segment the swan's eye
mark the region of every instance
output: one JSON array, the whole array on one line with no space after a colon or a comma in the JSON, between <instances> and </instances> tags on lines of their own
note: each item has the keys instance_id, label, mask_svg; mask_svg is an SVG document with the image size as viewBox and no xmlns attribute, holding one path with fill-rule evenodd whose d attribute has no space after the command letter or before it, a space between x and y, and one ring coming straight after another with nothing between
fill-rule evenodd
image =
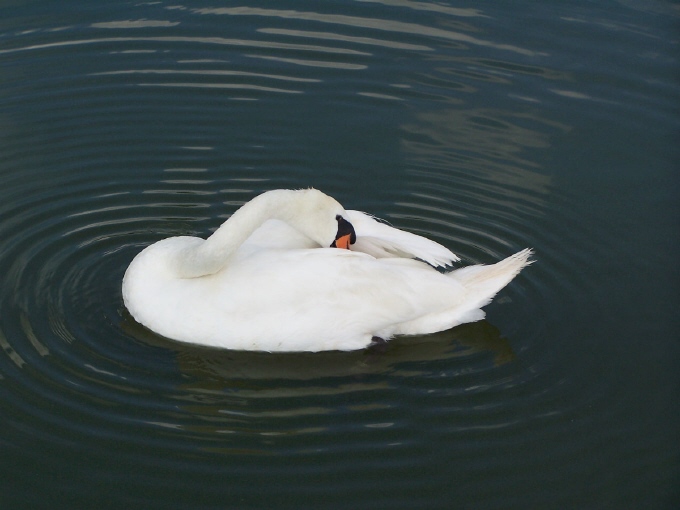
<instances>
[{"instance_id":1,"label":"swan's eye","mask_svg":"<svg viewBox=\"0 0 680 510\"><path fill-rule=\"evenodd\" d=\"M335 221L340 221L342 218L342 216L338 214L339 215L336 215L335 219L337 220Z\"/></svg>"}]
</instances>

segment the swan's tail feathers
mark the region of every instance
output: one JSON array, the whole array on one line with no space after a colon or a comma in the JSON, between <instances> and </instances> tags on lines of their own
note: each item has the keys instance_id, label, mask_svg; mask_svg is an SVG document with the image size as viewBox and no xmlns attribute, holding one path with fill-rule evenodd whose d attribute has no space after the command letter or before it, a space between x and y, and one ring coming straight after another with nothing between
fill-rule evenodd
<instances>
[{"instance_id":1,"label":"swan's tail feathers","mask_svg":"<svg viewBox=\"0 0 680 510\"><path fill-rule=\"evenodd\" d=\"M496 294L510 282L525 267L535 262L529 259L534 252L530 249L525 249L493 265L476 265L462 268L452 272L450 276L454 278L466 288L469 293L467 301L475 304L474 308L481 308L490 302Z\"/></svg>"}]
</instances>

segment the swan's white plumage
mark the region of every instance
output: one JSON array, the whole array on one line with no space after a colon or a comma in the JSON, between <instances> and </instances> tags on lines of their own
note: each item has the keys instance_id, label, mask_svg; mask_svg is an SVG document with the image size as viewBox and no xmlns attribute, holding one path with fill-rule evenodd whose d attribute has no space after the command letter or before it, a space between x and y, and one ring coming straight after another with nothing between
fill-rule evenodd
<instances>
[{"instance_id":1,"label":"swan's white plumage","mask_svg":"<svg viewBox=\"0 0 680 510\"><path fill-rule=\"evenodd\" d=\"M494 265L469 267L443 274L416 258L434 265L446 265L458 259L452 252L435 242L394 228L357 211L346 211L335 200L315 190L292 191L276 190L259 196L240 209L207 240L191 237L175 237L160 241L146 248L130 264L123 281L123 295L126 307L137 321L159 334L180 341L241 350L286 351L352 350L367 347L374 337L389 338L396 335L431 333L483 318L482 308L529 263L530 250L524 250ZM337 225L336 216L341 216L354 225L357 240L350 250L331 248Z\"/></svg>"},{"instance_id":2,"label":"swan's white plumage","mask_svg":"<svg viewBox=\"0 0 680 510\"><path fill-rule=\"evenodd\" d=\"M460 259L449 250L441 245L426 238L394 228L383 222L379 221L365 213L349 210L347 214L349 220L357 231L361 233L352 249L370 254L377 258L407 257L420 259L434 266L447 266Z\"/></svg>"}]
</instances>

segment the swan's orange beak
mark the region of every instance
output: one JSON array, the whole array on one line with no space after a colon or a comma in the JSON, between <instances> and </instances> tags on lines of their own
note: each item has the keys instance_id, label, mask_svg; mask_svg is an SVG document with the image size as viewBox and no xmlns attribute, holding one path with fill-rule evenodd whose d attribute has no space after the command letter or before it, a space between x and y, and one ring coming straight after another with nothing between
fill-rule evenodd
<instances>
[{"instance_id":1,"label":"swan's orange beak","mask_svg":"<svg viewBox=\"0 0 680 510\"><path fill-rule=\"evenodd\" d=\"M347 234L342 236L335 240L335 247L337 248L346 249L350 250L351 234Z\"/></svg>"}]
</instances>

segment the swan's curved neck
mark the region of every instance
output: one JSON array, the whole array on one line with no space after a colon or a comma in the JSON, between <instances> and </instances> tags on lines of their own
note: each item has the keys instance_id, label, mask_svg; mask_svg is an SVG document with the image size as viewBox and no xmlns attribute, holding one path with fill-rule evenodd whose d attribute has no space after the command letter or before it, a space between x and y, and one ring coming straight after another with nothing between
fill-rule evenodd
<instances>
[{"instance_id":1,"label":"swan's curved neck","mask_svg":"<svg viewBox=\"0 0 680 510\"><path fill-rule=\"evenodd\" d=\"M191 278L203 276L218 272L225 266L229 258L248 237L268 219L280 217L287 208L289 200L280 194L269 192L254 198L239 209L214 232L208 239L196 246L185 248L179 255L177 262L178 275L182 278Z\"/></svg>"}]
</instances>

